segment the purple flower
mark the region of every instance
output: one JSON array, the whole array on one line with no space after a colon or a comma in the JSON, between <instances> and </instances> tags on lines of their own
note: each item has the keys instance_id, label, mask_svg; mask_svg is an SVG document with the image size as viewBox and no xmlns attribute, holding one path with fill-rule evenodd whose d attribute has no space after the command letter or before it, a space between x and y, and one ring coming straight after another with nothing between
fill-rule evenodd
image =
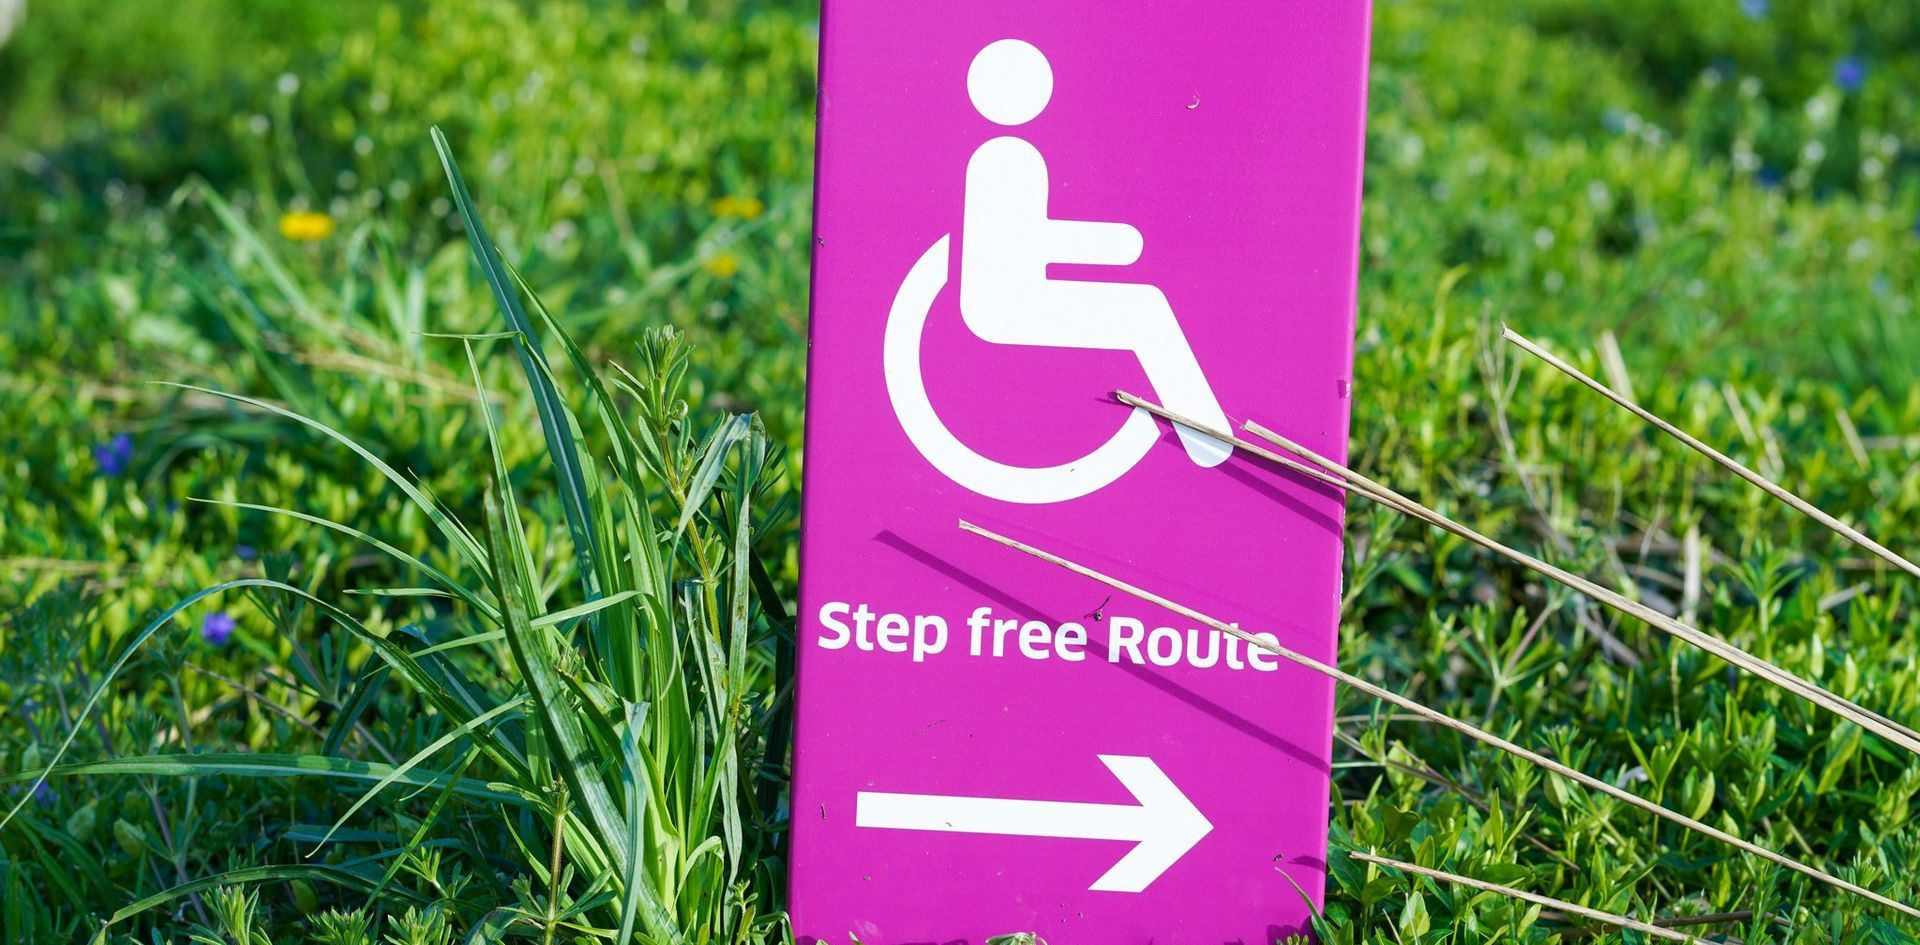
<instances>
[{"instance_id":1,"label":"purple flower","mask_svg":"<svg viewBox=\"0 0 1920 945\"><path fill-rule=\"evenodd\" d=\"M92 451L100 474L110 476L119 476L132 460L133 448L131 437L127 434L115 434L109 441L95 445Z\"/></svg>"},{"instance_id":2,"label":"purple flower","mask_svg":"<svg viewBox=\"0 0 1920 945\"><path fill-rule=\"evenodd\" d=\"M1858 91L1864 83L1867 71L1865 63L1857 56L1849 56L1840 60L1836 65L1834 71L1834 81L1838 87L1847 92Z\"/></svg>"},{"instance_id":3,"label":"purple flower","mask_svg":"<svg viewBox=\"0 0 1920 945\"><path fill-rule=\"evenodd\" d=\"M1740 11L1750 19L1762 19L1770 13L1770 0L1739 0Z\"/></svg>"},{"instance_id":4,"label":"purple flower","mask_svg":"<svg viewBox=\"0 0 1920 945\"><path fill-rule=\"evenodd\" d=\"M214 611L204 616L199 633L203 640L212 646L223 646L228 642L236 628L236 621L224 611Z\"/></svg>"},{"instance_id":5,"label":"purple flower","mask_svg":"<svg viewBox=\"0 0 1920 945\"><path fill-rule=\"evenodd\" d=\"M257 549L253 546L246 544L237 544L235 547L235 553L242 561L251 561L258 557Z\"/></svg>"},{"instance_id":6,"label":"purple flower","mask_svg":"<svg viewBox=\"0 0 1920 945\"><path fill-rule=\"evenodd\" d=\"M47 782L43 781L33 788L31 798L42 807L52 807L57 801L57 794ZM11 796L17 796L26 789L20 785L14 785L7 788L7 794Z\"/></svg>"}]
</instances>

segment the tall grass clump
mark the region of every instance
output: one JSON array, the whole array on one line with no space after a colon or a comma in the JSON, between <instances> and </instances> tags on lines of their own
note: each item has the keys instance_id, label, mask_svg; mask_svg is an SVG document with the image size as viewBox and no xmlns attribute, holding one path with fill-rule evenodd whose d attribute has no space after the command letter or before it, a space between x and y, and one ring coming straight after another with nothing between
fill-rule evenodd
<instances>
[{"instance_id":1,"label":"tall grass clump","mask_svg":"<svg viewBox=\"0 0 1920 945\"><path fill-rule=\"evenodd\" d=\"M791 670L778 641L791 635L776 589L754 552L757 532L786 513L774 490L783 462L754 415L724 415L702 425L682 399L689 347L670 329L647 332L629 367L597 365L506 264L491 242L443 137L434 136L474 257L504 321L499 331L432 337L465 351L485 438L461 457L483 481L479 513L462 509L325 421L259 398L220 393L240 409L324 437L369 465L413 507L430 536L427 552L304 509L218 498L205 501L353 537L409 579L334 600L291 558L267 559L260 574L216 583L173 604L134 635L100 676L59 746L0 778L15 789L4 819L39 839L62 835L36 824L33 798L74 778L116 776L256 788L257 800L242 809L295 855L189 877L96 919L96 941L122 940L149 910L167 908L211 942L268 942L259 897L291 894L315 940L341 945L506 941L763 942L783 935L776 896L783 879L779 834L780 698ZM175 750L69 758L77 733L106 711L130 661L178 632L176 619L205 598L247 594L292 652L272 681L294 692L302 709L295 736L254 752ZM501 425L508 394L490 389L481 365L510 348L537 416L545 470L510 461ZM22 844L49 876L68 852L50 841ZM553 476L555 503L520 499L529 475ZM425 606L434 617L389 631L377 615ZM557 345L578 391L565 390L544 346ZM162 845L116 823L124 848ZM323 784L328 790L296 792L281 785Z\"/></svg>"}]
</instances>

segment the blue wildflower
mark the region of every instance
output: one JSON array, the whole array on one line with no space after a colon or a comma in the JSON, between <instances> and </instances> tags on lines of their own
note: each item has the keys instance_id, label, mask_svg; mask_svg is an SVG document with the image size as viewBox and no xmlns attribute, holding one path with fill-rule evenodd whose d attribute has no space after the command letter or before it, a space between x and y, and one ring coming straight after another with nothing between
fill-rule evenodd
<instances>
[{"instance_id":1,"label":"blue wildflower","mask_svg":"<svg viewBox=\"0 0 1920 945\"><path fill-rule=\"evenodd\" d=\"M31 798L42 807L51 807L57 802L57 795L49 785L43 781L32 790ZM18 796L26 789L20 785L12 785L7 788L6 794L10 796Z\"/></svg>"},{"instance_id":2,"label":"blue wildflower","mask_svg":"<svg viewBox=\"0 0 1920 945\"><path fill-rule=\"evenodd\" d=\"M204 616L199 633L203 640L212 646L223 646L228 642L236 628L236 621L224 611L214 611Z\"/></svg>"},{"instance_id":3,"label":"blue wildflower","mask_svg":"<svg viewBox=\"0 0 1920 945\"><path fill-rule=\"evenodd\" d=\"M1849 56L1842 59L1836 64L1834 72L1834 82L1841 89L1848 92L1857 91L1863 86L1867 71L1865 63L1857 56Z\"/></svg>"},{"instance_id":4,"label":"blue wildflower","mask_svg":"<svg viewBox=\"0 0 1920 945\"><path fill-rule=\"evenodd\" d=\"M1740 0L1739 6L1742 13L1750 19L1760 19L1766 17L1770 11L1770 0Z\"/></svg>"},{"instance_id":5,"label":"blue wildflower","mask_svg":"<svg viewBox=\"0 0 1920 945\"><path fill-rule=\"evenodd\" d=\"M244 543L235 545L235 553L242 561L250 561L255 560L258 556L257 549L253 546Z\"/></svg>"},{"instance_id":6,"label":"blue wildflower","mask_svg":"<svg viewBox=\"0 0 1920 945\"><path fill-rule=\"evenodd\" d=\"M95 445L92 451L100 474L110 476L119 476L132 460L133 448L131 437L127 434L115 434L109 441Z\"/></svg>"},{"instance_id":7,"label":"blue wildflower","mask_svg":"<svg viewBox=\"0 0 1920 945\"><path fill-rule=\"evenodd\" d=\"M1768 189L1778 188L1784 180L1782 173L1778 169L1768 166L1764 166L1756 173L1756 182L1762 187Z\"/></svg>"}]
</instances>

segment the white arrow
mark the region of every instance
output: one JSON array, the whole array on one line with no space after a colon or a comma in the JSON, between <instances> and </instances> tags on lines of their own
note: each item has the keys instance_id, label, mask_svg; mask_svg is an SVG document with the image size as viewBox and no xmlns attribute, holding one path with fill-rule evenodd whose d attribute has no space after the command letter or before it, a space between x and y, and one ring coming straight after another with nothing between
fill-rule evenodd
<instances>
[{"instance_id":1,"label":"white arrow","mask_svg":"<svg viewBox=\"0 0 1920 945\"><path fill-rule=\"evenodd\" d=\"M1100 754L1099 758L1138 801L1138 805L1084 803L935 795L858 792L855 823L859 827L1079 839L1137 841L1137 845L1088 888L1095 891L1140 893L1212 830L1212 825L1149 757Z\"/></svg>"}]
</instances>

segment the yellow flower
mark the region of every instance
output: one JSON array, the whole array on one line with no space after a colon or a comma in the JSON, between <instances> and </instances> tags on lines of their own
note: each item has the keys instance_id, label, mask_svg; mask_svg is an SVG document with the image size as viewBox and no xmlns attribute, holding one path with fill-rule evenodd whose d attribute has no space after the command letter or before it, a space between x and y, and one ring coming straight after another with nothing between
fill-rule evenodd
<instances>
[{"instance_id":1,"label":"yellow flower","mask_svg":"<svg viewBox=\"0 0 1920 945\"><path fill-rule=\"evenodd\" d=\"M716 199L710 206L711 212L720 217L736 217L742 219L753 219L762 214L765 208L760 200L751 196L737 196L729 195Z\"/></svg>"},{"instance_id":2,"label":"yellow flower","mask_svg":"<svg viewBox=\"0 0 1920 945\"><path fill-rule=\"evenodd\" d=\"M724 278L730 277L740 270L740 260L731 253L720 253L707 258L703 263L703 268L709 273L717 277Z\"/></svg>"},{"instance_id":3,"label":"yellow flower","mask_svg":"<svg viewBox=\"0 0 1920 945\"><path fill-rule=\"evenodd\" d=\"M303 211L284 214L279 219L279 229L282 235L289 240L306 242L325 239L334 233L336 226L335 221L326 213Z\"/></svg>"}]
</instances>

